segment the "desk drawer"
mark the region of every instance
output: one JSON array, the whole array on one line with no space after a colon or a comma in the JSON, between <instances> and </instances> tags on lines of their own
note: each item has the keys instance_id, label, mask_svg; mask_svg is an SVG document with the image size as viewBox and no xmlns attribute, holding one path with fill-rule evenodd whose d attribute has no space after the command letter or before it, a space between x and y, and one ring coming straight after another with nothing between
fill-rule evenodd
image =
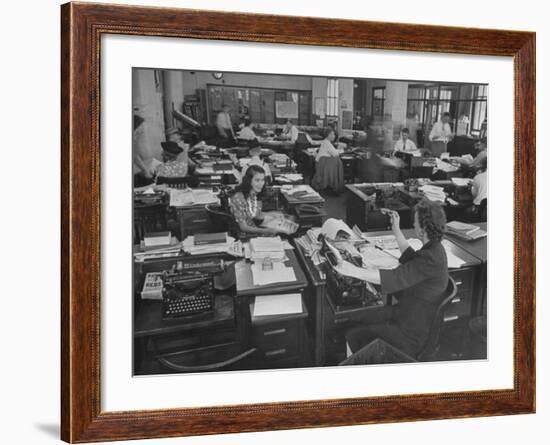
<instances>
[{"instance_id":1,"label":"desk drawer","mask_svg":"<svg viewBox=\"0 0 550 445\"><path fill-rule=\"evenodd\" d=\"M301 333L299 329L299 320L289 320L281 322L275 322L258 325L252 327L253 342L263 356L267 359L277 360L297 354L299 343L299 337Z\"/></svg>"},{"instance_id":2,"label":"desk drawer","mask_svg":"<svg viewBox=\"0 0 550 445\"><path fill-rule=\"evenodd\" d=\"M459 292L453 299L451 304L445 312L444 317L444 322L449 322L457 320L462 318L469 317L471 313L471 293L465 292Z\"/></svg>"},{"instance_id":3,"label":"desk drawer","mask_svg":"<svg viewBox=\"0 0 550 445\"><path fill-rule=\"evenodd\" d=\"M466 269L451 270L449 273L454 280L456 284L457 288L457 294L463 292L469 292L471 295L474 281L474 270L471 268L464 268Z\"/></svg>"}]
</instances>

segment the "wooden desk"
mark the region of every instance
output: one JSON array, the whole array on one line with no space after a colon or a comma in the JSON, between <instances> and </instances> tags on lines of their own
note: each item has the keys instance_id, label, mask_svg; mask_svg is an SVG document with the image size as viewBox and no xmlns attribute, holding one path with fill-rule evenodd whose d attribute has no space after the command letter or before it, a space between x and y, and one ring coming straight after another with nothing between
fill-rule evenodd
<instances>
[{"instance_id":1,"label":"wooden desk","mask_svg":"<svg viewBox=\"0 0 550 445\"><path fill-rule=\"evenodd\" d=\"M473 315L486 315L487 295L487 237L472 241L467 241L447 233L446 238L451 242L478 259L481 263L481 273L479 287L480 292L476 301L474 301L474 310ZM474 224L487 232L487 222L483 223L476 223Z\"/></svg>"},{"instance_id":2,"label":"wooden desk","mask_svg":"<svg viewBox=\"0 0 550 445\"><path fill-rule=\"evenodd\" d=\"M315 315L310 321L314 334L315 366L323 366L327 358L328 339L327 338L328 330L336 327L344 332L348 322L355 322L370 319L374 308L364 308L337 316L331 312L329 299L327 293L325 276L305 253L301 246L297 245L296 250L308 278L310 286L308 292L310 304L309 311ZM480 272L480 260L473 256L459 246L447 240L443 240L443 245L455 255L465 262L459 269L449 269L449 274L454 278L458 289L457 296L445 316L448 326L458 325L467 321L471 314L472 297L478 292L476 286ZM417 238L413 229L406 229L402 231L406 238ZM392 231L380 231L378 232L370 232L369 236L389 235ZM384 310L383 306L374 310Z\"/></svg>"}]
</instances>

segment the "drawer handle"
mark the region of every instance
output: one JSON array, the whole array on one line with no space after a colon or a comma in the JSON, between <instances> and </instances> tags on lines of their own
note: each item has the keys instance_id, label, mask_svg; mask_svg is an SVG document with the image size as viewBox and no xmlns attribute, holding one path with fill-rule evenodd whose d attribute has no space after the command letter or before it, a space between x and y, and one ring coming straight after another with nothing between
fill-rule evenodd
<instances>
[{"instance_id":1,"label":"drawer handle","mask_svg":"<svg viewBox=\"0 0 550 445\"><path fill-rule=\"evenodd\" d=\"M455 316L444 317L443 321L445 322L454 321L452 320L456 320L460 317L457 315L453 315Z\"/></svg>"},{"instance_id":2,"label":"drawer handle","mask_svg":"<svg viewBox=\"0 0 550 445\"><path fill-rule=\"evenodd\" d=\"M464 283L461 281L455 281L455 284L458 286L462 285Z\"/></svg>"},{"instance_id":3,"label":"drawer handle","mask_svg":"<svg viewBox=\"0 0 550 445\"><path fill-rule=\"evenodd\" d=\"M206 222L209 220L205 219L195 219L190 222L195 223L201 223Z\"/></svg>"},{"instance_id":4,"label":"drawer handle","mask_svg":"<svg viewBox=\"0 0 550 445\"><path fill-rule=\"evenodd\" d=\"M286 328L280 328L282 329L278 329L269 331L266 331L262 334L265 336L274 335L283 334L286 332Z\"/></svg>"},{"instance_id":5,"label":"drawer handle","mask_svg":"<svg viewBox=\"0 0 550 445\"><path fill-rule=\"evenodd\" d=\"M265 354L266 357L276 356L278 355L282 355L286 353L286 349L284 348L280 349L271 351L267 351Z\"/></svg>"},{"instance_id":6,"label":"drawer handle","mask_svg":"<svg viewBox=\"0 0 550 445\"><path fill-rule=\"evenodd\" d=\"M451 303L457 303L461 301L461 298L459 297L454 298L452 301L451 299Z\"/></svg>"}]
</instances>

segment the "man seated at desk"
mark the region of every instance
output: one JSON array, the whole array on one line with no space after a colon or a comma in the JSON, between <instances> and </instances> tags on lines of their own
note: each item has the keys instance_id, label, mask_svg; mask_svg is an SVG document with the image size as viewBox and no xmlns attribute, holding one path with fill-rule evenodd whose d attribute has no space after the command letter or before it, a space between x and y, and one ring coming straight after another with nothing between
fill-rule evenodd
<instances>
[{"instance_id":1,"label":"man seated at desk","mask_svg":"<svg viewBox=\"0 0 550 445\"><path fill-rule=\"evenodd\" d=\"M244 126L240 131L237 136L238 138L239 139L247 141L252 141L255 139L257 139L257 135L255 133L253 129L253 124L251 120L249 119L245 119L244 124Z\"/></svg>"},{"instance_id":2,"label":"man seated at desk","mask_svg":"<svg viewBox=\"0 0 550 445\"><path fill-rule=\"evenodd\" d=\"M336 267L340 273L358 278L381 286L381 291L386 294L394 294L399 302L381 316L382 320L377 323L354 328L346 333L349 354L357 351L377 338L384 340L413 357L417 355L426 342L437 307L444 297L449 278L446 252L441 243L445 228L445 213L440 205L423 198L415 207L414 224L415 233L424 245L417 252L411 247L401 231L399 213L392 211L387 211L391 216L392 230L396 238L401 254L398 268L385 270L360 268L340 259L339 263Z\"/></svg>"},{"instance_id":3,"label":"man seated at desk","mask_svg":"<svg viewBox=\"0 0 550 445\"><path fill-rule=\"evenodd\" d=\"M281 138L289 140L289 142L294 143L295 143L298 138L299 132L298 128L294 125L292 121L289 119L286 123Z\"/></svg>"},{"instance_id":4,"label":"man seated at desk","mask_svg":"<svg viewBox=\"0 0 550 445\"><path fill-rule=\"evenodd\" d=\"M394 146L393 155L394 155L398 152L412 152L418 150L415 144L409 137L409 131L406 127L401 130L401 137L396 142Z\"/></svg>"},{"instance_id":5,"label":"man seated at desk","mask_svg":"<svg viewBox=\"0 0 550 445\"><path fill-rule=\"evenodd\" d=\"M282 215L262 213L262 200L265 183L265 171L259 165L250 165L243 176L241 184L235 188L236 193L230 198L230 205L231 211L238 225L240 230L246 234L258 234L273 235L281 232L275 228L269 227L261 227L260 224L265 224L270 220L279 219L283 219Z\"/></svg>"},{"instance_id":6,"label":"man seated at desk","mask_svg":"<svg viewBox=\"0 0 550 445\"><path fill-rule=\"evenodd\" d=\"M486 169L487 153L487 138L483 138L475 144L475 148L478 152L475 158L471 159L469 156L465 158L462 157L453 159L464 167L475 171L479 169L484 165Z\"/></svg>"}]
</instances>

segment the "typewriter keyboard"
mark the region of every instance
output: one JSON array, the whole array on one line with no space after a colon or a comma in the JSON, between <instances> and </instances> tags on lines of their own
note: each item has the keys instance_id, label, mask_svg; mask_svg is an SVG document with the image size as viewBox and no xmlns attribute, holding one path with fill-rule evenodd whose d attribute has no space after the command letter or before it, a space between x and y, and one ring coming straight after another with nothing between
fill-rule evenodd
<instances>
[{"instance_id":1,"label":"typewriter keyboard","mask_svg":"<svg viewBox=\"0 0 550 445\"><path fill-rule=\"evenodd\" d=\"M212 310L212 299L210 295L206 294L200 294L193 296L184 296L174 299L165 300L164 309L164 317L169 318L178 317L206 312Z\"/></svg>"}]
</instances>

